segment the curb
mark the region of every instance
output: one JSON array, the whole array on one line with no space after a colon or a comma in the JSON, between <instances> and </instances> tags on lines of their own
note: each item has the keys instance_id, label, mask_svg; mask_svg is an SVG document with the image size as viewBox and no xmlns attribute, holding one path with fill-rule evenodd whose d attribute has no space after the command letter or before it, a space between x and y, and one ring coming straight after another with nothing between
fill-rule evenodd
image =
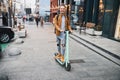
<instances>
[{"instance_id":1,"label":"curb","mask_svg":"<svg viewBox=\"0 0 120 80\"><path fill-rule=\"evenodd\" d=\"M120 56L116 55L116 54L109 51L97 45L96 45L93 43L80 37L74 34L71 34L74 36L90 44L103 51L104 52L105 52L110 55L120 60Z\"/></svg>"}]
</instances>

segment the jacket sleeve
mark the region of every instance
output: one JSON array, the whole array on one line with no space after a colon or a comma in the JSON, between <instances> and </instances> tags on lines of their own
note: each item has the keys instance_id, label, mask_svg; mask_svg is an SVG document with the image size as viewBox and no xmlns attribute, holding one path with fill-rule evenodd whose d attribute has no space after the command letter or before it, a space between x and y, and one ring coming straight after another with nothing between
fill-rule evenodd
<instances>
[{"instance_id":1,"label":"jacket sleeve","mask_svg":"<svg viewBox=\"0 0 120 80\"><path fill-rule=\"evenodd\" d=\"M61 30L59 26L58 27L58 23L57 16L59 15L55 15L55 18L54 16L53 20L55 27L55 29L59 31Z\"/></svg>"}]
</instances>

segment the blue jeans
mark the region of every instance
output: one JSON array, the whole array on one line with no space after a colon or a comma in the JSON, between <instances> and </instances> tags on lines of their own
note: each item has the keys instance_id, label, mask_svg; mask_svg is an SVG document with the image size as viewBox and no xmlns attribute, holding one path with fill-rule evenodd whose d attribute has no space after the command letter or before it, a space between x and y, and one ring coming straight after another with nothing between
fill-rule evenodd
<instances>
[{"instance_id":1,"label":"blue jeans","mask_svg":"<svg viewBox=\"0 0 120 80\"><path fill-rule=\"evenodd\" d=\"M60 37L62 36L57 36L57 44L58 52L63 55L65 54L65 47L66 41L65 37L66 39L65 34L64 36Z\"/></svg>"}]
</instances>

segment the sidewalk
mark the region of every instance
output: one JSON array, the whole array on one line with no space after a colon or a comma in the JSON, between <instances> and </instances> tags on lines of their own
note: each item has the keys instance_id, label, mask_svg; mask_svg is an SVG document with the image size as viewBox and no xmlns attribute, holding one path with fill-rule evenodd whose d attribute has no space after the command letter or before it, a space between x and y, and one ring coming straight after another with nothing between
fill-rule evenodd
<instances>
[{"instance_id":1,"label":"sidewalk","mask_svg":"<svg viewBox=\"0 0 120 80\"><path fill-rule=\"evenodd\" d=\"M92 33L92 30L87 29L86 32L87 34L84 34L82 31L81 35L78 30L76 32L75 30L73 34L79 37L93 45L96 46L101 49L111 54L116 57L120 60L120 49L119 51L120 47L120 43L116 41L109 39L101 36L99 36L103 33L98 31L97 33L97 31L95 32L96 36L92 36L88 34L93 34Z\"/></svg>"},{"instance_id":2,"label":"sidewalk","mask_svg":"<svg viewBox=\"0 0 120 80\"><path fill-rule=\"evenodd\" d=\"M26 23L26 28L28 32L28 36L26 38L22 38L24 42L25 43L19 44L15 42L14 42L8 47L16 47L21 50L22 53L20 55L10 56L4 55L7 56L0 60L0 80L44 80L120 80L119 73L120 75L120 67L112 62L97 54L93 51L76 42L76 41L70 38L70 48L69 46L70 51L69 56L71 63L71 71L69 72L65 71L64 67L62 67L55 61L54 56L54 52L58 51L57 50L56 41L56 36L54 33L54 28L52 24L50 23L45 23L44 27L36 27L35 23ZM85 37L88 39L90 38L88 37L92 38L94 36L86 35L82 35L84 34L79 35L77 31L74 31L73 34L75 34L79 36Z\"/></svg>"}]
</instances>

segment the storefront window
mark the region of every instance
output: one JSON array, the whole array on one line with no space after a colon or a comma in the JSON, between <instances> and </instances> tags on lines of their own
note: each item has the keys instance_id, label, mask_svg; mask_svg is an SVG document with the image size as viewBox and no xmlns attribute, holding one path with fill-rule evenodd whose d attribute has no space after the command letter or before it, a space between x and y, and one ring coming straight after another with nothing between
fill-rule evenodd
<instances>
[{"instance_id":1,"label":"storefront window","mask_svg":"<svg viewBox=\"0 0 120 80\"><path fill-rule=\"evenodd\" d=\"M76 1L76 5L80 5L80 1Z\"/></svg>"},{"instance_id":2,"label":"storefront window","mask_svg":"<svg viewBox=\"0 0 120 80\"><path fill-rule=\"evenodd\" d=\"M0 17L2 14L2 9L1 11L2 5L0 1Z\"/></svg>"},{"instance_id":3,"label":"storefront window","mask_svg":"<svg viewBox=\"0 0 120 80\"><path fill-rule=\"evenodd\" d=\"M72 7L71 11L71 15L72 19L74 25L79 25L80 22L82 22L83 12L83 4L84 0L75 0L72 2L71 9Z\"/></svg>"}]
</instances>

